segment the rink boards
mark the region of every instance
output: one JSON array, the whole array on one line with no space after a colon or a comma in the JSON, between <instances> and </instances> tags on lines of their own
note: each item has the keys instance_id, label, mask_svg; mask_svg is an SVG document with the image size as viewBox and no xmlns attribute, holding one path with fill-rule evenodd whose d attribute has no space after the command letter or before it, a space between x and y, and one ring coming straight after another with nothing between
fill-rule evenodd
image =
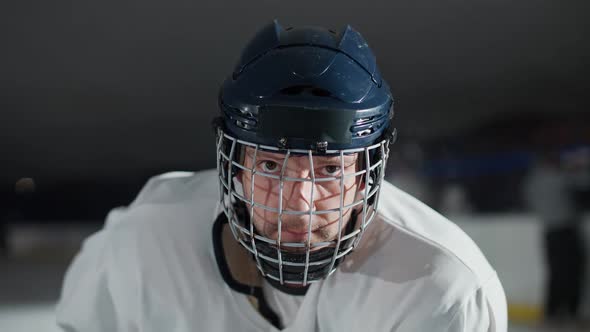
<instances>
[{"instance_id":1,"label":"rink boards","mask_svg":"<svg viewBox=\"0 0 590 332\"><path fill-rule=\"evenodd\" d=\"M530 215L522 214L492 214L488 215L453 216L449 217L466 232L478 245L482 250L487 258L497 271L506 292L509 305L509 313L511 321L535 321L541 319L545 293L545 283L547 278L543 247L543 224L536 218ZM587 263L585 288L581 310L584 315L590 316L590 272ZM586 215L583 219L583 235L586 240L586 257L590 257L589 249L590 245L590 215Z\"/></svg>"}]
</instances>

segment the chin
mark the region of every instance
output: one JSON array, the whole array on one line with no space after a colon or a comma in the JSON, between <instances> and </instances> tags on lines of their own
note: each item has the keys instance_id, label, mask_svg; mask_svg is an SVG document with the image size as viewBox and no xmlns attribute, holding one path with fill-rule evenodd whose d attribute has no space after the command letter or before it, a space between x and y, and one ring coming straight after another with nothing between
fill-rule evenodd
<instances>
[{"instance_id":1,"label":"chin","mask_svg":"<svg viewBox=\"0 0 590 332\"><path fill-rule=\"evenodd\" d=\"M328 242L334 240L337 236L336 229L331 229L333 227L329 226L324 228L316 230L311 232L310 240L311 244L323 242ZM300 232L292 232L284 230L281 233L281 243L308 243L308 233L304 230ZM257 228L261 235L273 240L278 240L278 232L276 228L271 230L267 229L261 233L259 228ZM305 251L305 248L289 247L283 247L284 250L291 251L298 251L302 250ZM316 250L320 248L320 247L316 248L312 248L312 250ZM271 223L271 227L273 226Z\"/></svg>"}]
</instances>

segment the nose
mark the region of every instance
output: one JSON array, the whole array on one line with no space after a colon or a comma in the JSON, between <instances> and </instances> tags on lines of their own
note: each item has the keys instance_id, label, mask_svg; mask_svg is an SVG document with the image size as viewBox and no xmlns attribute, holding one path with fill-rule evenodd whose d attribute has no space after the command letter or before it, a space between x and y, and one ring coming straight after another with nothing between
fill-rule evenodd
<instances>
[{"instance_id":1,"label":"nose","mask_svg":"<svg viewBox=\"0 0 590 332\"><path fill-rule=\"evenodd\" d=\"M285 210L304 212L313 209L314 203L313 205L312 188L313 190L313 196L317 198L317 191L312 187L316 186L310 181L285 181L283 188L283 205Z\"/></svg>"}]
</instances>

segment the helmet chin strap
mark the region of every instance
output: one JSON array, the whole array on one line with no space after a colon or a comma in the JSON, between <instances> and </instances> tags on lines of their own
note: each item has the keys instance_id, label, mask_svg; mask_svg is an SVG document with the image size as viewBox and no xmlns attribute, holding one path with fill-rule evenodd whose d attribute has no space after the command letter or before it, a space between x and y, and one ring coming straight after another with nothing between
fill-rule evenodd
<instances>
[{"instance_id":1,"label":"helmet chin strap","mask_svg":"<svg viewBox=\"0 0 590 332\"><path fill-rule=\"evenodd\" d=\"M308 280L317 280L324 276L328 275L331 263L329 259L334 256L335 247L325 247L309 252L309 261L316 261L327 260L327 262L321 264L308 266ZM286 283L281 284L280 282L267 276L265 279L274 287L283 292L293 295L304 295L309 287L309 282L306 286L298 285L290 285ZM305 266L282 265L283 278L289 280L304 280ZM257 251L266 256L278 260L277 247L255 238L256 247ZM299 263L306 264L306 252L294 252L285 250L281 250L281 257L283 262ZM244 221L247 229L250 225L250 217L244 203L240 201L234 204L236 217ZM280 272L279 264L265 260L260 260L261 267L267 273L279 278ZM352 209L350 219L345 228L343 236L350 234L354 230L358 212ZM339 254L344 251L350 246L349 242L353 241L354 237L342 243L339 250ZM334 264L333 268L336 268L346 256L337 259ZM255 260L253 253L251 257Z\"/></svg>"}]
</instances>

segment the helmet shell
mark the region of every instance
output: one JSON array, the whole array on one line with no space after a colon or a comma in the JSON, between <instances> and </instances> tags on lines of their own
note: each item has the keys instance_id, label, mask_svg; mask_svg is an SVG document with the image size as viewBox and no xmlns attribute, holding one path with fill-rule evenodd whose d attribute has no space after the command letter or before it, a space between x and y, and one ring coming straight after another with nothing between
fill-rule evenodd
<instances>
[{"instance_id":1,"label":"helmet shell","mask_svg":"<svg viewBox=\"0 0 590 332\"><path fill-rule=\"evenodd\" d=\"M388 85L382 78L376 65L375 57L362 36L348 25L339 33L319 27L282 28L276 20L260 30L244 49L232 75L225 80L219 92L219 104L222 114L225 132L242 140L263 145L292 149L332 150L364 147L379 141L388 130L393 113L393 99Z\"/></svg>"}]
</instances>

